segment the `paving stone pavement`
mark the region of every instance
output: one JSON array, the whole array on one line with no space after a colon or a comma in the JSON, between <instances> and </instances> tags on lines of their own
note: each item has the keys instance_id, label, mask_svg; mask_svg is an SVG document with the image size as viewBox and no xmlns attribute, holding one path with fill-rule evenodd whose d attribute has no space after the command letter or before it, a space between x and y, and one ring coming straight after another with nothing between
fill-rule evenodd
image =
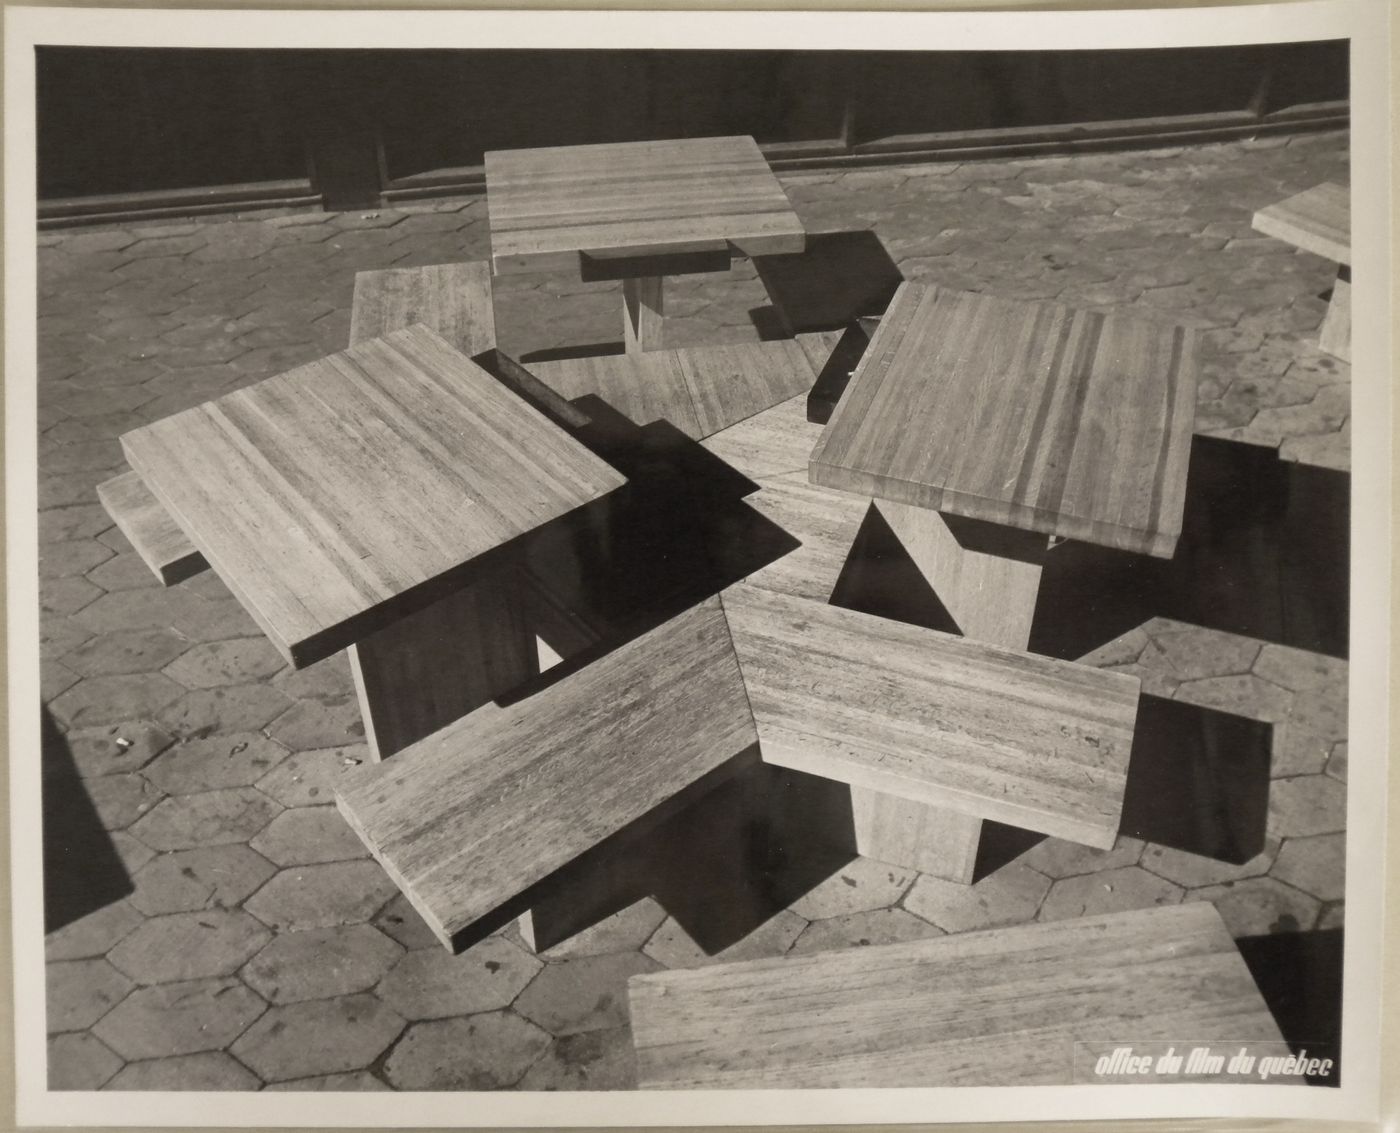
<instances>
[{"instance_id":1,"label":"paving stone pavement","mask_svg":"<svg viewBox=\"0 0 1400 1133\"><path fill-rule=\"evenodd\" d=\"M511 926L455 958L446 954L330 806L339 775L368 758L345 657L292 673L213 574L161 589L96 502L94 485L123 468L118 434L346 346L355 271L487 257L486 202L477 196L364 214L265 214L46 232L39 235L39 467L42 695L132 879L133 891L47 938L51 1085L64 1089L607 1089L634 1083L624 988L629 975L658 968L891 941L1163 903L1213 900L1236 936L1341 925L1347 755L1345 662L1158 618L1091 654L1093 662L1141 676L1150 691L1275 723L1267 844L1252 861L1233 866L1127 837L1105 852L1048 839L971 888L856 859L716 958L651 899L536 957ZM1251 232L1252 211L1322 181L1347 179L1347 135L1328 133L1139 152L783 174L782 179L810 231L873 227L910 279L1105 309L1130 306L1198 327L1204 344L1197 431L1277 447L1284 459L1348 468L1350 367L1315 348L1334 265ZM497 281L500 344L513 354L621 338L617 286L524 275ZM668 345L752 339L765 295L749 263L729 273L668 282Z\"/></svg>"}]
</instances>

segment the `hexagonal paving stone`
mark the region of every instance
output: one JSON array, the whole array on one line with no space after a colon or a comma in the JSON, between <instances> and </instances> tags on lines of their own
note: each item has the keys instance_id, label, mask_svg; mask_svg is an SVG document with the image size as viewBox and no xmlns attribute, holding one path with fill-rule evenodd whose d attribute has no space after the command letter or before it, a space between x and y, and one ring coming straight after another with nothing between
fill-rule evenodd
<instances>
[{"instance_id":1,"label":"hexagonal paving stone","mask_svg":"<svg viewBox=\"0 0 1400 1133\"><path fill-rule=\"evenodd\" d=\"M1139 862L1144 869L1171 882L1189 889L1267 874L1276 858L1280 844L1278 839L1266 838L1263 849L1248 861L1238 864L1219 861L1206 856L1149 843Z\"/></svg>"},{"instance_id":2,"label":"hexagonal paving stone","mask_svg":"<svg viewBox=\"0 0 1400 1133\"><path fill-rule=\"evenodd\" d=\"M550 1036L531 1023L508 1011L471 1017L413 1024L387 1059L383 1070L391 1083L399 1090L495 1090L514 1086L550 1046Z\"/></svg>"},{"instance_id":3,"label":"hexagonal paving stone","mask_svg":"<svg viewBox=\"0 0 1400 1133\"><path fill-rule=\"evenodd\" d=\"M160 851L185 849L247 841L270 822L282 808L250 786L165 799L132 828L132 833L153 849Z\"/></svg>"},{"instance_id":4,"label":"hexagonal paving stone","mask_svg":"<svg viewBox=\"0 0 1400 1133\"><path fill-rule=\"evenodd\" d=\"M1348 675L1347 661L1281 645L1265 644L1253 668L1259 676L1283 687L1299 691L1307 689L1334 689L1345 688Z\"/></svg>"},{"instance_id":5,"label":"hexagonal paving stone","mask_svg":"<svg viewBox=\"0 0 1400 1133\"><path fill-rule=\"evenodd\" d=\"M864 858L857 858L845 864L829 877L790 904L789 909L809 920L818 920L892 906L914 882L916 872Z\"/></svg>"},{"instance_id":6,"label":"hexagonal paving stone","mask_svg":"<svg viewBox=\"0 0 1400 1133\"><path fill-rule=\"evenodd\" d=\"M1318 900L1270 877L1257 877L1189 891L1186 901L1207 900L1213 903L1234 937L1310 930L1317 919L1321 906Z\"/></svg>"},{"instance_id":7,"label":"hexagonal paving stone","mask_svg":"<svg viewBox=\"0 0 1400 1133\"><path fill-rule=\"evenodd\" d=\"M791 955L917 940L943 935L943 931L900 908L883 908L863 911L813 922L797 939L790 950Z\"/></svg>"},{"instance_id":8,"label":"hexagonal paving stone","mask_svg":"<svg viewBox=\"0 0 1400 1133\"><path fill-rule=\"evenodd\" d=\"M340 861L368 857L368 850L334 805L287 810L281 814L252 841L252 847L270 860L280 865L309 864Z\"/></svg>"},{"instance_id":9,"label":"hexagonal paving stone","mask_svg":"<svg viewBox=\"0 0 1400 1133\"><path fill-rule=\"evenodd\" d=\"M141 673L135 674L87 678L54 699L50 706L56 716L70 728L87 728L99 725L151 718L162 708L178 698L182 691L178 685L160 673Z\"/></svg>"},{"instance_id":10,"label":"hexagonal paving stone","mask_svg":"<svg viewBox=\"0 0 1400 1133\"><path fill-rule=\"evenodd\" d=\"M1018 863L1032 868L1054 879L1108 870L1136 864L1143 850L1144 842L1127 836L1119 836L1111 850L1101 850L1056 838L1046 837L1017 859Z\"/></svg>"},{"instance_id":11,"label":"hexagonal paving stone","mask_svg":"<svg viewBox=\"0 0 1400 1133\"><path fill-rule=\"evenodd\" d=\"M224 1052L210 1052L130 1063L105 1085L105 1089L133 1091L212 1091L257 1090L262 1086L261 1080Z\"/></svg>"},{"instance_id":12,"label":"hexagonal paving stone","mask_svg":"<svg viewBox=\"0 0 1400 1133\"><path fill-rule=\"evenodd\" d=\"M133 875L154 857L154 852L134 837L123 831L110 832L112 843L128 875Z\"/></svg>"},{"instance_id":13,"label":"hexagonal paving stone","mask_svg":"<svg viewBox=\"0 0 1400 1133\"><path fill-rule=\"evenodd\" d=\"M285 663L281 656L265 637L257 637L203 643L195 646L164 669L166 674L189 689L203 689L265 680L283 668Z\"/></svg>"},{"instance_id":14,"label":"hexagonal paving stone","mask_svg":"<svg viewBox=\"0 0 1400 1133\"><path fill-rule=\"evenodd\" d=\"M1287 720L1290 725L1295 725L1333 742L1344 740L1348 737L1348 701L1345 687L1338 690L1305 690L1295 694Z\"/></svg>"},{"instance_id":15,"label":"hexagonal paving stone","mask_svg":"<svg viewBox=\"0 0 1400 1133\"><path fill-rule=\"evenodd\" d=\"M441 943L418 912L414 908L400 891L374 916L372 924L407 949L440 948Z\"/></svg>"},{"instance_id":16,"label":"hexagonal paving stone","mask_svg":"<svg viewBox=\"0 0 1400 1133\"><path fill-rule=\"evenodd\" d=\"M397 892L393 883L378 864L372 861L352 861L293 867L280 872L244 903L246 908L265 923L281 929L310 929L365 922Z\"/></svg>"},{"instance_id":17,"label":"hexagonal paving stone","mask_svg":"<svg viewBox=\"0 0 1400 1133\"><path fill-rule=\"evenodd\" d=\"M286 669L274 678L275 684L294 699L341 703L354 698L355 690L351 671L346 653L343 651L303 669Z\"/></svg>"},{"instance_id":18,"label":"hexagonal paving stone","mask_svg":"<svg viewBox=\"0 0 1400 1133\"><path fill-rule=\"evenodd\" d=\"M122 1060L98 1039L87 1033L62 1034L49 1040L47 1051L47 1082L49 1090L58 1091L96 1090L122 1068Z\"/></svg>"},{"instance_id":19,"label":"hexagonal paving stone","mask_svg":"<svg viewBox=\"0 0 1400 1133\"><path fill-rule=\"evenodd\" d=\"M662 966L649 956L633 952L603 956L583 957L548 964L530 983L515 1001L514 1011L556 1036L616 1027L627 1024L626 983L632 975L658 970Z\"/></svg>"},{"instance_id":20,"label":"hexagonal paving stone","mask_svg":"<svg viewBox=\"0 0 1400 1133\"><path fill-rule=\"evenodd\" d=\"M46 967L46 1022L49 1033L82 1030L91 1026L122 1000L134 985L103 958L50 963Z\"/></svg>"},{"instance_id":21,"label":"hexagonal paving stone","mask_svg":"<svg viewBox=\"0 0 1400 1133\"><path fill-rule=\"evenodd\" d=\"M1324 772L1329 776L1335 778L1344 783L1347 781L1348 743L1344 741L1334 745Z\"/></svg>"},{"instance_id":22,"label":"hexagonal paving stone","mask_svg":"<svg viewBox=\"0 0 1400 1133\"><path fill-rule=\"evenodd\" d=\"M1270 771L1271 778L1287 778L1318 773L1324 769L1332 746L1332 741L1307 730L1291 720L1275 726L1273 730Z\"/></svg>"},{"instance_id":23,"label":"hexagonal paving stone","mask_svg":"<svg viewBox=\"0 0 1400 1133\"><path fill-rule=\"evenodd\" d=\"M410 1021L484 1012L507 1007L545 965L520 947L500 937L490 937L455 957L441 948L407 952L380 984L376 993Z\"/></svg>"},{"instance_id":24,"label":"hexagonal paving stone","mask_svg":"<svg viewBox=\"0 0 1400 1133\"><path fill-rule=\"evenodd\" d=\"M402 1031L406 1021L372 995L361 994L273 1007L231 1046L231 1053L267 1082L358 1070L372 1063Z\"/></svg>"},{"instance_id":25,"label":"hexagonal paving stone","mask_svg":"<svg viewBox=\"0 0 1400 1133\"><path fill-rule=\"evenodd\" d=\"M194 848L160 855L141 868L133 878L135 890L129 899L134 906L150 916L214 908L230 908L238 905L276 872L276 867L243 844L234 844Z\"/></svg>"},{"instance_id":26,"label":"hexagonal paving stone","mask_svg":"<svg viewBox=\"0 0 1400 1133\"><path fill-rule=\"evenodd\" d=\"M262 728L287 709L289 702L285 695L270 685L249 684L191 691L185 692L156 716L162 724L177 735L192 738L201 738L217 733L225 734L254 731Z\"/></svg>"},{"instance_id":27,"label":"hexagonal paving stone","mask_svg":"<svg viewBox=\"0 0 1400 1133\"><path fill-rule=\"evenodd\" d=\"M1213 708L1254 719L1278 723L1288 717L1294 699L1288 691L1251 674L1205 678L1182 683L1176 693L1176 699L1203 707Z\"/></svg>"},{"instance_id":28,"label":"hexagonal paving stone","mask_svg":"<svg viewBox=\"0 0 1400 1133\"><path fill-rule=\"evenodd\" d=\"M282 933L274 939L245 966L241 974L246 982L272 1003L281 1004L346 995L371 989L404 953L400 946L370 926L362 924Z\"/></svg>"},{"instance_id":29,"label":"hexagonal paving stone","mask_svg":"<svg viewBox=\"0 0 1400 1133\"><path fill-rule=\"evenodd\" d=\"M1271 876L1323 901L1341 900L1345 894L1345 866L1346 834L1339 833L1289 839L1285 842L1269 872Z\"/></svg>"},{"instance_id":30,"label":"hexagonal paving stone","mask_svg":"<svg viewBox=\"0 0 1400 1133\"><path fill-rule=\"evenodd\" d=\"M608 1090L636 1089L636 1061L630 1028L617 1028L609 1030L585 1032L561 1037L553 1041L545 1055L536 1062L519 1082L517 1088L523 1091Z\"/></svg>"},{"instance_id":31,"label":"hexagonal paving stone","mask_svg":"<svg viewBox=\"0 0 1400 1133\"><path fill-rule=\"evenodd\" d=\"M1260 653L1260 643L1250 638L1182 623L1167 623L1171 628L1157 629L1151 636L1176 674L1184 680L1247 673Z\"/></svg>"},{"instance_id":32,"label":"hexagonal paving stone","mask_svg":"<svg viewBox=\"0 0 1400 1133\"><path fill-rule=\"evenodd\" d=\"M109 633L97 637L66 655L64 663L86 676L120 675L157 671L189 648L189 644L169 629L146 629Z\"/></svg>"},{"instance_id":33,"label":"hexagonal paving stone","mask_svg":"<svg viewBox=\"0 0 1400 1133\"><path fill-rule=\"evenodd\" d=\"M224 1048L267 1009L263 1000L235 979L223 978L149 986L134 991L95 1026L93 1033L125 1059L139 1060L202 1052Z\"/></svg>"},{"instance_id":34,"label":"hexagonal paving stone","mask_svg":"<svg viewBox=\"0 0 1400 1133\"><path fill-rule=\"evenodd\" d=\"M207 909L156 917L148 920L109 953L112 964L137 982L145 984L185 981L232 974L271 939L271 933L254 918L241 910Z\"/></svg>"},{"instance_id":35,"label":"hexagonal paving stone","mask_svg":"<svg viewBox=\"0 0 1400 1133\"><path fill-rule=\"evenodd\" d=\"M368 745L353 745L305 752L295 752L257 782L258 788L286 807L295 807L319 805L333 802L337 783L345 773L369 760Z\"/></svg>"},{"instance_id":36,"label":"hexagonal paving stone","mask_svg":"<svg viewBox=\"0 0 1400 1133\"><path fill-rule=\"evenodd\" d=\"M275 739L293 751L307 751L353 744L364 739L364 730L357 701L349 700L330 705L308 700L298 702L269 726L268 732Z\"/></svg>"},{"instance_id":37,"label":"hexagonal paving stone","mask_svg":"<svg viewBox=\"0 0 1400 1133\"><path fill-rule=\"evenodd\" d=\"M57 578L84 575L113 556L112 550L94 539L83 539L45 544L41 547L38 566L41 577Z\"/></svg>"},{"instance_id":38,"label":"hexagonal paving stone","mask_svg":"<svg viewBox=\"0 0 1400 1133\"><path fill-rule=\"evenodd\" d=\"M624 909L546 949L541 955L551 960L641 949L666 918L665 910L652 898L645 898L633 903Z\"/></svg>"},{"instance_id":39,"label":"hexagonal paving stone","mask_svg":"<svg viewBox=\"0 0 1400 1133\"><path fill-rule=\"evenodd\" d=\"M168 750L146 768L145 775L171 795L192 794L211 790L252 785L288 755L285 749L258 733L240 732L192 740Z\"/></svg>"},{"instance_id":40,"label":"hexagonal paving stone","mask_svg":"<svg viewBox=\"0 0 1400 1133\"><path fill-rule=\"evenodd\" d=\"M105 829L112 831L124 829L153 808L163 796L161 792L140 773L133 772L92 778L83 781L82 788L87 792Z\"/></svg>"},{"instance_id":41,"label":"hexagonal paving stone","mask_svg":"<svg viewBox=\"0 0 1400 1133\"><path fill-rule=\"evenodd\" d=\"M1346 786L1342 783L1326 775L1310 775L1287 779L1274 780L1270 786L1268 817L1269 834L1279 837L1297 837L1343 831L1346 825Z\"/></svg>"},{"instance_id":42,"label":"hexagonal paving stone","mask_svg":"<svg viewBox=\"0 0 1400 1133\"><path fill-rule=\"evenodd\" d=\"M644 954L668 968L686 968L784 955L808 925L807 920L784 908L741 939L716 953L707 953L673 917L668 917L652 936L643 949Z\"/></svg>"},{"instance_id":43,"label":"hexagonal paving stone","mask_svg":"<svg viewBox=\"0 0 1400 1133\"><path fill-rule=\"evenodd\" d=\"M48 703L55 697L78 682L80 676L57 661L41 658L40 669L40 693L42 702Z\"/></svg>"},{"instance_id":44,"label":"hexagonal paving stone","mask_svg":"<svg viewBox=\"0 0 1400 1133\"><path fill-rule=\"evenodd\" d=\"M174 742L173 737L153 723L142 721L69 731L66 737L67 745L81 776L86 777L126 773L139 770Z\"/></svg>"},{"instance_id":45,"label":"hexagonal paving stone","mask_svg":"<svg viewBox=\"0 0 1400 1133\"><path fill-rule=\"evenodd\" d=\"M1051 884L1049 878L1017 861L969 886L921 875L902 903L906 910L948 932L959 932L1028 922L1033 919Z\"/></svg>"},{"instance_id":46,"label":"hexagonal paving stone","mask_svg":"<svg viewBox=\"0 0 1400 1133\"><path fill-rule=\"evenodd\" d=\"M109 593L148 588L154 589L160 585L159 580L142 559L134 551L117 554L87 573L86 577Z\"/></svg>"},{"instance_id":47,"label":"hexagonal paving stone","mask_svg":"<svg viewBox=\"0 0 1400 1133\"><path fill-rule=\"evenodd\" d=\"M265 1092L379 1092L392 1091L391 1087L367 1071L358 1071L353 1073L329 1075L271 1083L264 1087Z\"/></svg>"},{"instance_id":48,"label":"hexagonal paving stone","mask_svg":"<svg viewBox=\"0 0 1400 1133\"><path fill-rule=\"evenodd\" d=\"M105 594L81 611L76 620L91 632L99 634L147 628L178 628L184 613L200 600L180 588L156 588L123 590L117 593Z\"/></svg>"},{"instance_id":49,"label":"hexagonal paving stone","mask_svg":"<svg viewBox=\"0 0 1400 1133\"><path fill-rule=\"evenodd\" d=\"M1318 930L1327 930L1344 928L1345 916L1345 901L1337 901L1325 907L1319 918L1316 926Z\"/></svg>"},{"instance_id":50,"label":"hexagonal paving stone","mask_svg":"<svg viewBox=\"0 0 1400 1133\"><path fill-rule=\"evenodd\" d=\"M75 614L96 601L103 593L99 587L81 577L42 579L40 586L40 610L42 614Z\"/></svg>"},{"instance_id":51,"label":"hexagonal paving stone","mask_svg":"<svg viewBox=\"0 0 1400 1133\"><path fill-rule=\"evenodd\" d=\"M126 900L121 900L104 906L47 934L45 938L45 956L48 961L69 960L101 956L143 922L144 916Z\"/></svg>"},{"instance_id":52,"label":"hexagonal paving stone","mask_svg":"<svg viewBox=\"0 0 1400 1133\"><path fill-rule=\"evenodd\" d=\"M175 627L195 642L209 642L257 636L261 632L260 628L237 600L231 598L219 601L198 599L190 590L191 601L181 612Z\"/></svg>"},{"instance_id":53,"label":"hexagonal paving stone","mask_svg":"<svg viewBox=\"0 0 1400 1133\"><path fill-rule=\"evenodd\" d=\"M1049 921L1139 909L1155 905L1179 904L1183 895L1182 888L1137 866L1056 880L1039 909L1037 920Z\"/></svg>"}]
</instances>

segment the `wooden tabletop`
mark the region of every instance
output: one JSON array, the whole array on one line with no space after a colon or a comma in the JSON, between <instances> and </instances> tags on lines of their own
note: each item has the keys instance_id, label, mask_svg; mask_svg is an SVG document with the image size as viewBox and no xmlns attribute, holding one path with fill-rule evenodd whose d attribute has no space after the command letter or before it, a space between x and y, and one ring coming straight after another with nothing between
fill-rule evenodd
<instances>
[{"instance_id":1,"label":"wooden tabletop","mask_svg":"<svg viewBox=\"0 0 1400 1133\"><path fill-rule=\"evenodd\" d=\"M597 844L751 751L757 738L719 600L711 599L509 707L485 706L379 764L348 774L337 801L343 814L443 942L451 948L456 934Z\"/></svg>"},{"instance_id":2,"label":"wooden tabletop","mask_svg":"<svg viewBox=\"0 0 1400 1133\"><path fill-rule=\"evenodd\" d=\"M1109 315L908 283L902 284L811 456L809 474L816 484L1165 558L1172 555L1181 531L1197 378L1195 331L1123 314Z\"/></svg>"},{"instance_id":3,"label":"wooden tabletop","mask_svg":"<svg viewBox=\"0 0 1400 1133\"><path fill-rule=\"evenodd\" d=\"M1164 1040L1183 1044L1279 1042L1282 1036L1216 909L1206 901L885 945L636 976L628 984L640 1088L804 1088L1050 1085L1072 1082L1076 1043L1132 1045Z\"/></svg>"},{"instance_id":4,"label":"wooden tabletop","mask_svg":"<svg viewBox=\"0 0 1400 1133\"><path fill-rule=\"evenodd\" d=\"M1329 181L1255 212L1252 225L1257 230L1339 264L1350 265L1351 259L1349 188Z\"/></svg>"},{"instance_id":5,"label":"wooden tabletop","mask_svg":"<svg viewBox=\"0 0 1400 1133\"><path fill-rule=\"evenodd\" d=\"M532 363L529 368L544 383L568 399L595 394L640 426L664 418L694 440L707 437L810 389L816 377L802 348L793 339L674 350L653 350L642 353L606 355Z\"/></svg>"},{"instance_id":6,"label":"wooden tabletop","mask_svg":"<svg viewBox=\"0 0 1400 1133\"><path fill-rule=\"evenodd\" d=\"M436 596L433 585L458 582L462 568L513 539L622 485L623 477L427 328L419 326L372 340L126 434L121 439L128 461L281 651L298 667L323 658Z\"/></svg>"},{"instance_id":7,"label":"wooden tabletop","mask_svg":"<svg viewBox=\"0 0 1400 1133\"><path fill-rule=\"evenodd\" d=\"M1135 677L973 641L745 583L728 589L722 599L757 727L764 761L979 818L994 820L1104 849L1113 846L1120 822L1140 686Z\"/></svg>"},{"instance_id":8,"label":"wooden tabletop","mask_svg":"<svg viewBox=\"0 0 1400 1133\"><path fill-rule=\"evenodd\" d=\"M803 250L804 231L784 192L751 136L490 151L485 156L493 268L497 274L579 269L583 255L599 258L639 257L730 249L747 256Z\"/></svg>"}]
</instances>

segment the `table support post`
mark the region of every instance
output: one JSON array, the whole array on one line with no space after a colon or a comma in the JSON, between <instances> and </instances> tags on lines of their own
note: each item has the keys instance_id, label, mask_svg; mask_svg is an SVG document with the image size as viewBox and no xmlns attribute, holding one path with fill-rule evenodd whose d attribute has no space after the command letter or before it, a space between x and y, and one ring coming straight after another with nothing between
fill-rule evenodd
<instances>
[{"instance_id":1,"label":"table support post","mask_svg":"<svg viewBox=\"0 0 1400 1133\"><path fill-rule=\"evenodd\" d=\"M500 572L482 579L360 640L348 650L366 737L372 759L381 760L436 731L538 673L538 655L522 604L520 584L511 572Z\"/></svg>"},{"instance_id":2,"label":"table support post","mask_svg":"<svg viewBox=\"0 0 1400 1133\"><path fill-rule=\"evenodd\" d=\"M664 301L663 300L663 276L626 278L623 282L624 314L624 340L626 353L640 353L647 350L661 348Z\"/></svg>"},{"instance_id":3,"label":"table support post","mask_svg":"<svg viewBox=\"0 0 1400 1133\"><path fill-rule=\"evenodd\" d=\"M1351 274L1349 265L1341 265L1332 292L1330 303L1319 333L1319 348L1346 361L1351 362Z\"/></svg>"},{"instance_id":4,"label":"table support post","mask_svg":"<svg viewBox=\"0 0 1400 1133\"><path fill-rule=\"evenodd\" d=\"M966 637L1023 650L1029 641L1044 561L1050 545L1047 536L964 519L905 504L878 499L876 507ZM971 884L983 827L982 819L863 788L851 787L852 813L857 851L864 856L963 884Z\"/></svg>"}]
</instances>

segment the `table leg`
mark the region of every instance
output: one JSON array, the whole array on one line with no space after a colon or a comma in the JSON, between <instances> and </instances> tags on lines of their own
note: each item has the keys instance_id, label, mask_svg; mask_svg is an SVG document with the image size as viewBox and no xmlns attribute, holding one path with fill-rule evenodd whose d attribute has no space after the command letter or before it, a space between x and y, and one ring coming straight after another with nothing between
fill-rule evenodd
<instances>
[{"instance_id":1,"label":"table leg","mask_svg":"<svg viewBox=\"0 0 1400 1133\"><path fill-rule=\"evenodd\" d=\"M877 508L966 637L1022 650L1028 645L1043 566L1049 547L1048 537L880 499ZM852 815L857 849L863 856L970 885L982 833L981 819L859 787L851 787Z\"/></svg>"},{"instance_id":2,"label":"table leg","mask_svg":"<svg viewBox=\"0 0 1400 1133\"><path fill-rule=\"evenodd\" d=\"M660 348L662 340L663 304L663 277L627 277L623 282L624 314L624 340L626 353L639 353L647 350Z\"/></svg>"},{"instance_id":3,"label":"table leg","mask_svg":"<svg viewBox=\"0 0 1400 1133\"><path fill-rule=\"evenodd\" d=\"M1351 274L1349 265L1341 265L1335 282L1328 310L1321 327L1319 337L1319 348L1346 361L1351 362Z\"/></svg>"},{"instance_id":4,"label":"table leg","mask_svg":"<svg viewBox=\"0 0 1400 1133\"><path fill-rule=\"evenodd\" d=\"M388 757L538 674L537 642L528 622L515 572L502 571L476 582L372 634L348 649L370 755L376 760Z\"/></svg>"}]
</instances>

